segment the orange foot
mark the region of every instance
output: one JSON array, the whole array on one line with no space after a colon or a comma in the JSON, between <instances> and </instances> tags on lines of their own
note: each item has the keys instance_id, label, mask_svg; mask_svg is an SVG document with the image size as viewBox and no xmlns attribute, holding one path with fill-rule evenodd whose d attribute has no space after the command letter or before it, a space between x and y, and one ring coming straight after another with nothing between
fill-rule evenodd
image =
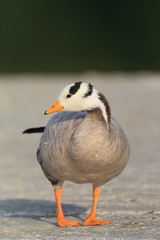
<instances>
[{"instance_id":1,"label":"orange foot","mask_svg":"<svg viewBox=\"0 0 160 240\"><path fill-rule=\"evenodd\" d=\"M108 220L97 219L96 217L87 217L85 222L82 224L85 226L89 226L100 225L108 224L112 223Z\"/></svg>"},{"instance_id":2,"label":"orange foot","mask_svg":"<svg viewBox=\"0 0 160 240\"><path fill-rule=\"evenodd\" d=\"M70 227L79 226L80 224L80 223L76 221L72 221L65 218L62 218L58 220L57 225L60 227L66 228Z\"/></svg>"}]
</instances>

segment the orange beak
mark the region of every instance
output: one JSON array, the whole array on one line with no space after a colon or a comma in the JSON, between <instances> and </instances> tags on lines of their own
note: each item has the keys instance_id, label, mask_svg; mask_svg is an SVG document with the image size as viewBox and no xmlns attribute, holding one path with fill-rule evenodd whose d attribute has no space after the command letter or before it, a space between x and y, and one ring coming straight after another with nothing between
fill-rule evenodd
<instances>
[{"instance_id":1,"label":"orange beak","mask_svg":"<svg viewBox=\"0 0 160 240\"><path fill-rule=\"evenodd\" d=\"M48 114L60 111L64 109L64 108L62 105L61 107L60 100L57 100L47 111L46 110L44 114Z\"/></svg>"}]
</instances>

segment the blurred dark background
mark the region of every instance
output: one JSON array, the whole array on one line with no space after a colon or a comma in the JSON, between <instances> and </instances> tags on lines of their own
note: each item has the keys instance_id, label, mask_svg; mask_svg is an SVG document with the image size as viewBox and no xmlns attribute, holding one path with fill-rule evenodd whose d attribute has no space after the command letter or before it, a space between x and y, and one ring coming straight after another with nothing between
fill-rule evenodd
<instances>
[{"instance_id":1,"label":"blurred dark background","mask_svg":"<svg viewBox=\"0 0 160 240\"><path fill-rule=\"evenodd\" d=\"M130 1L128 0L117 1L97 0L85 0L75 1L71 0L67 1L63 0L58 1L50 0L27 0L22 1L18 0L7 0L1 1L0 12L0 73L27 72L78 72L91 70L96 71L115 71L160 70L160 0L138 0Z\"/></svg>"}]
</instances>

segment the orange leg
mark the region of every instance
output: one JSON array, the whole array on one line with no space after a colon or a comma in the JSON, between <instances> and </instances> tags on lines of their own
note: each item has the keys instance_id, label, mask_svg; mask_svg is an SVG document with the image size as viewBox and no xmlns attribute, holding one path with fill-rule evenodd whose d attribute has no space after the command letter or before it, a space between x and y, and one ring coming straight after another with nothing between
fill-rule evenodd
<instances>
[{"instance_id":1,"label":"orange leg","mask_svg":"<svg viewBox=\"0 0 160 240\"><path fill-rule=\"evenodd\" d=\"M98 188L94 188L93 191L93 200L92 207L90 213L87 217L84 223L82 224L85 226L100 225L106 224L110 224L111 222L109 220L105 220L97 219L96 216L96 211L99 195L100 197L100 189Z\"/></svg>"},{"instance_id":2,"label":"orange leg","mask_svg":"<svg viewBox=\"0 0 160 240\"><path fill-rule=\"evenodd\" d=\"M64 227L64 228L76 226L80 225L80 223L75 221L71 221L65 218L63 214L61 203L62 193L62 189L55 189L54 191L55 195L56 205L57 221L57 225L60 227Z\"/></svg>"}]
</instances>

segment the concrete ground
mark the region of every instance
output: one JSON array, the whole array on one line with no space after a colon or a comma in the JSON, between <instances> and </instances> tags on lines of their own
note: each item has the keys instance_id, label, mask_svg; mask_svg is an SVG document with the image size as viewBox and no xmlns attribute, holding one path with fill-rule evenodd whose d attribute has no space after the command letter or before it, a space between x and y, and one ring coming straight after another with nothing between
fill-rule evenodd
<instances>
[{"instance_id":1,"label":"concrete ground","mask_svg":"<svg viewBox=\"0 0 160 240\"><path fill-rule=\"evenodd\" d=\"M143 73L130 75L126 74L105 75L90 72L80 75L57 76L43 75L20 75L0 76L0 239L33 240L66 239L103 239L112 240L121 239L130 240L143 239L147 240L151 239L156 240L160 240L160 75ZM103 187L98 207L98 217L111 220L112 224L103 226L87 227L82 226L65 229L56 226L55 204L53 196L53 188L44 176L36 159L36 151L39 140L41 134L25 135L21 134L23 130L29 127L44 126L51 116L44 116L43 113L55 100L62 88L69 83L75 82L73 81L85 81L90 82L99 90L105 94L109 101L112 110L112 114L117 118L123 127L128 137L131 147L131 154L129 162L125 170L120 176L109 182ZM64 185L63 206L65 215L70 219L83 221L89 211L92 199L92 189L90 185L76 185L68 182Z\"/></svg>"}]
</instances>

